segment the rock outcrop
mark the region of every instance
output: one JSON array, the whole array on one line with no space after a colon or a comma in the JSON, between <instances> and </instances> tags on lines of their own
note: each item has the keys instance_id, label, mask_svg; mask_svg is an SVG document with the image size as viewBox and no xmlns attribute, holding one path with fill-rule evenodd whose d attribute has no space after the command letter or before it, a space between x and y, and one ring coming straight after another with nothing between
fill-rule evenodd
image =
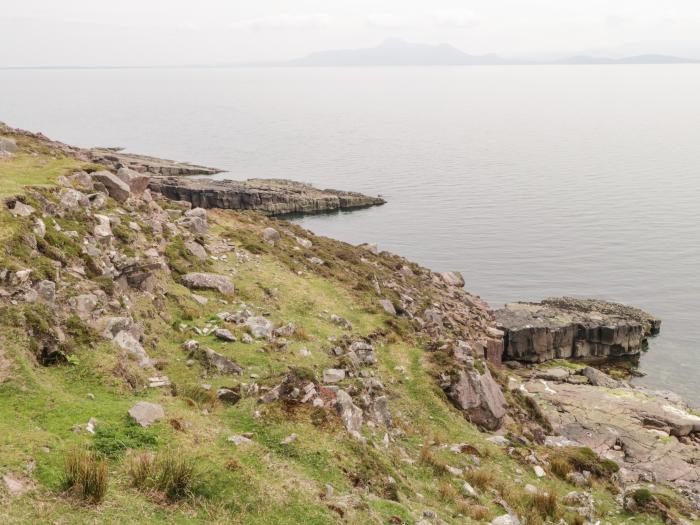
<instances>
[{"instance_id":1,"label":"rock outcrop","mask_svg":"<svg viewBox=\"0 0 700 525\"><path fill-rule=\"evenodd\" d=\"M193 164L180 162L141 155L126 153L117 148L95 148L88 151L89 157L93 162L107 166L115 170L122 168L127 168L136 172L147 173L164 176L199 175L212 175L223 172L221 170Z\"/></svg>"},{"instance_id":2,"label":"rock outcrop","mask_svg":"<svg viewBox=\"0 0 700 525\"><path fill-rule=\"evenodd\" d=\"M546 300L539 303L511 303L494 313L500 329L505 333L503 360L530 362L541 362L552 359L592 359L638 355L645 346L648 337L659 332L661 321L638 309L606 301L563 298Z\"/></svg>"},{"instance_id":3,"label":"rock outcrop","mask_svg":"<svg viewBox=\"0 0 700 525\"><path fill-rule=\"evenodd\" d=\"M255 210L268 215L276 215L298 213L315 213L380 205L386 203L382 198L368 196L358 193L326 189L321 190L309 185L292 181L277 179L253 179L242 181L199 179L188 179L180 177L154 177L150 184L150 189L174 200L190 202L193 207L241 210Z\"/></svg>"}]
</instances>

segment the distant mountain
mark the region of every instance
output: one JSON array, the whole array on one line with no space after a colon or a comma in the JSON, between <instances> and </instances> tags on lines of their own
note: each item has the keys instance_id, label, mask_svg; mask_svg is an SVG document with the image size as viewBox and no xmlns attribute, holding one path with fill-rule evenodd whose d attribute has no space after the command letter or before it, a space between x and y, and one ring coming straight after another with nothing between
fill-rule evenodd
<instances>
[{"instance_id":1,"label":"distant mountain","mask_svg":"<svg viewBox=\"0 0 700 525\"><path fill-rule=\"evenodd\" d=\"M448 44L432 45L409 43L399 39L389 39L377 46L370 48L324 51L313 53L303 58L287 62L286 65L307 66L419 66L442 65L480 65L513 63L495 55L474 56L467 54L453 46Z\"/></svg>"},{"instance_id":2,"label":"distant mountain","mask_svg":"<svg viewBox=\"0 0 700 525\"><path fill-rule=\"evenodd\" d=\"M648 54L646 55L640 55L616 59L602 57L582 56L571 57L557 62L557 63L564 64L584 65L589 64L672 64L695 63L700 63L700 61L672 56L662 55Z\"/></svg>"},{"instance_id":3,"label":"distant mountain","mask_svg":"<svg viewBox=\"0 0 700 525\"><path fill-rule=\"evenodd\" d=\"M439 66L450 65L454 66L471 65L530 65L563 64L575 65L598 64L667 64L700 63L700 61L672 56L648 54L616 59L583 55L552 61L517 59L507 59L494 54L480 55L470 55L449 44L432 45L412 43L399 39L388 39L376 47L355 49L330 50L312 53L302 58L289 61L255 65L282 66L315 66L320 67L333 66L337 67L356 66Z\"/></svg>"}]
</instances>

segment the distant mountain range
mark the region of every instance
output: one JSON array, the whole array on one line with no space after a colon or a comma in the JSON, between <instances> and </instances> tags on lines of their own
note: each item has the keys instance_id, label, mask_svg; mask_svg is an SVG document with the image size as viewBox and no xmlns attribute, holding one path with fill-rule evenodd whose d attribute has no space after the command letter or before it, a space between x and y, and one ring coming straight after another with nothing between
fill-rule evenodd
<instances>
[{"instance_id":1,"label":"distant mountain range","mask_svg":"<svg viewBox=\"0 0 700 525\"><path fill-rule=\"evenodd\" d=\"M542 61L522 59L507 59L494 54L480 55L470 55L449 44L432 45L411 43L398 39L388 39L376 47L357 49L331 50L312 53L302 58L283 62L267 63L263 65L306 66L384 66L495 65L562 64L580 65L595 64L671 64L700 63L700 61L664 55L648 54L616 59L603 57L585 56L578 56L552 61Z\"/></svg>"}]
</instances>

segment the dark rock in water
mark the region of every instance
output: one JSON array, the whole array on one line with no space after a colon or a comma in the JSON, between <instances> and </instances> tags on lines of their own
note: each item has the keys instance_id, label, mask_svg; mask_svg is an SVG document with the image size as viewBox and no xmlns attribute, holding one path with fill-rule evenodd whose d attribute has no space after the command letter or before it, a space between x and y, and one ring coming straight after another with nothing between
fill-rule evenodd
<instances>
[{"instance_id":1,"label":"dark rock in water","mask_svg":"<svg viewBox=\"0 0 700 525\"><path fill-rule=\"evenodd\" d=\"M384 200L378 197L371 197L359 193L331 190L321 190L307 184L281 179L252 179L245 181L198 179L190 179L179 177L156 177L151 180L150 189L163 195L169 199L190 202L194 206L204 208L216 208L242 210L255 210L270 215L298 213L315 213L345 209L358 208L384 204Z\"/></svg>"},{"instance_id":2,"label":"dark rock in water","mask_svg":"<svg viewBox=\"0 0 700 525\"><path fill-rule=\"evenodd\" d=\"M538 362L559 358L570 359L602 358L638 355L647 343L647 337L659 332L662 321L638 309L615 303L596 300L583 300L566 298L544 300L540 303L512 303L494 313L499 326L505 333L503 360Z\"/></svg>"}]
</instances>

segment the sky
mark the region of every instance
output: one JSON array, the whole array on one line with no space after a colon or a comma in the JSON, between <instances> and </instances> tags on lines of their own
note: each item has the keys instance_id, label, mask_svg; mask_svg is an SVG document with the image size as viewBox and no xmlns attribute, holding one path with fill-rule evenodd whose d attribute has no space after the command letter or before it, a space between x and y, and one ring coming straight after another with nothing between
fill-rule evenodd
<instances>
[{"instance_id":1,"label":"sky","mask_svg":"<svg viewBox=\"0 0 700 525\"><path fill-rule=\"evenodd\" d=\"M201 64L228 64L296 58L318 50L375 46L387 38L401 38L418 43L449 43L471 54L497 53L507 57L557 58L585 52L616 57L645 53L662 53L700 59L700 1L696 0L257 0L23 0L0 0L0 67L23 66L73 66L77 65L140 66Z\"/></svg>"}]
</instances>

